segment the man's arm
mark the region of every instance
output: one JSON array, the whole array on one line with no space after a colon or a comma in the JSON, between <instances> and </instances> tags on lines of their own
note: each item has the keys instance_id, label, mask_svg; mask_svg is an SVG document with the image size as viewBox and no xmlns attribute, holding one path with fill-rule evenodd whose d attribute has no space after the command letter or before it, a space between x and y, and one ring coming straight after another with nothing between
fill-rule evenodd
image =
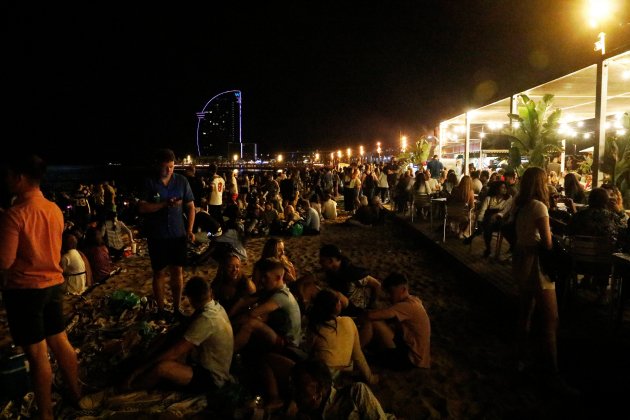
<instances>
[{"instance_id":1,"label":"man's arm","mask_svg":"<svg viewBox=\"0 0 630 420\"><path fill-rule=\"evenodd\" d=\"M391 319L396 317L396 312L390 307L386 308L366 311L366 316L368 320L384 320Z\"/></svg>"},{"instance_id":2,"label":"man's arm","mask_svg":"<svg viewBox=\"0 0 630 420\"><path fill-rule=\"evenodd\" d=\"M188 225L186 230L188 239L191 241L194 241L195 237L193 230L194 223L195 217L195 210L194 201L190 201L185 204L187 213L187 221Z\"/></svg>"},{"instance_id":3,"label":"man's arm","mask_svg":"<svg viewBox=\"0 0 630 420\"><path fill-rule=\"evenodd\" d=\"M249 315L255 318L263 318L268 314L279 308L279 304L270 299L265 302L252 310Z\"/></svg>"},{"instance_id":4,"label":"man's arm","mask_svg":"<svg viewBox=\"0 0 630 420\"><path fill-rule=\"evenodd\" d=\"M162 201L158 203L151 203L144 200L140 200L138 203L138 212L142 214L151 213L153 213L165 208L170 204L166 201Z\"/></svg>"}]
</instances>

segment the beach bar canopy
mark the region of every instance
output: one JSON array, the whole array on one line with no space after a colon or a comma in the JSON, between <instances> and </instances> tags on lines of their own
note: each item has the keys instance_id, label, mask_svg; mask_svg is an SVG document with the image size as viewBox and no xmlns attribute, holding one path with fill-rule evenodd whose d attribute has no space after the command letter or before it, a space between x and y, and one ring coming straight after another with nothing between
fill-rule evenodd
<instances>
[{"instance_id":1,"label":"beach bar canopy","mask_svg":"<svg viewBox=\"0 0 630 420\"><path fill-rule=\"evenodd\" d=\"M604 177L598 167L600 153L603 153L606 136L625 135L624 128L621 124L623 114L630 111L630 50L564 76L484 106L440 122L438 134L440 156L447 158L462 154L465 162L469 162L472 154L479 153L480 158L484 153L483 139L493 133L499 133L510 125L508 114L517 112L518 95L523 94L538 102L546 94L554 95L553 108L560 108L562 112L559 134L563 135L566 152L572 154L592 146L594 153L593 180L595 185L600 185ZM467 163L463 169L468 170Z\"/></svg>"}]
</instances>

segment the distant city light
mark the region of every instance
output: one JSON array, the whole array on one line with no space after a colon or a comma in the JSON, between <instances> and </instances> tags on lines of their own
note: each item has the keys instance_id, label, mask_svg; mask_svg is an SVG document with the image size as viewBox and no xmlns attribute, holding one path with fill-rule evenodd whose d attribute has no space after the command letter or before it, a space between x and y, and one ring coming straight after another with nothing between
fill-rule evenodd
<instances>
[{"instance_id":1,"label":"distant city light","mask_svg":"<svg viewBox=\"0 0 630 420\"><path fill-rule=\"evenodd\" d=\"M237 160L238 162L239 156L238 154L234 154L233 156L233 160L236 162Z\"/></svg>"}]
</instances>

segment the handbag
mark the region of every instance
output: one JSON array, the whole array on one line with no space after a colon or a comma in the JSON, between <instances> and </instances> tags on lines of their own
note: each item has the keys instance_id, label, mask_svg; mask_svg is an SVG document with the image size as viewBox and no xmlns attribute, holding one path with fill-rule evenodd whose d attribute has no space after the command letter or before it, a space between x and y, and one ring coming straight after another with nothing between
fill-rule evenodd
<instances>
[{"instance_id":1,"label":"handbag","mask_svg":"<svg viewBox=\"0 0 630 420\"><path fill-rule=\"evenodd\" d=\"M540 271L544 274L548 276L551 281L555 281L556 274L558 273L560 267L566 264L566 260L569 254L567 250L558 238L552 235L552 245L551 250L539 243L538 254Z\"/></svg>"},{"instance_id":2,"label":"handbag","mask_svg":"<svg viewBox=\"0 0 630 420\"><path fill-rule=\"evenodd\" d=\"M520 208L517 209L513 217L511 217L502 225L501 229L501 233L504 238L511 244L516 244L516 221Z\"/></svg>"}]
</instances>

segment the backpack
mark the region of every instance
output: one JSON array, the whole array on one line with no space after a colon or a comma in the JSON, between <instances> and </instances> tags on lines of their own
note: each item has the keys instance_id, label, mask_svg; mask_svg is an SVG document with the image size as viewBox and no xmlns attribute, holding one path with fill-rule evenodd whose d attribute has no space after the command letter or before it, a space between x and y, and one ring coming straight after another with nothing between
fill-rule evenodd
<instances>
[{"instance_id":1,"label":"backpack","mask_svg":"<svg viewBox=\"0 0 630 420\"><path fill-rule=\"evenodd\" d=\"M375 187L375 182L374 177L372 173L371 173L367 175L364 181L364 185L365 189L374 189Z\"/></svg>"}]
</instances>

